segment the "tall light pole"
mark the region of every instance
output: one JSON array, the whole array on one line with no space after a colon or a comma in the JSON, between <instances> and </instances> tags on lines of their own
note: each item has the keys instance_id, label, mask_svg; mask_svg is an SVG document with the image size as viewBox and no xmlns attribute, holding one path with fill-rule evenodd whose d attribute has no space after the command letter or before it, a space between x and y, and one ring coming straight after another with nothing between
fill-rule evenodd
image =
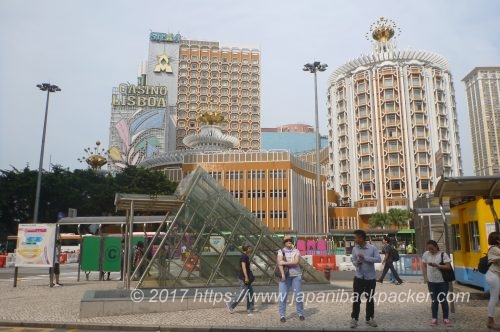
<instances>
[{"instance_id":1,"label":"tall light pole","mask_svg":"<svg viewBox=\"0 0 500 332\"><path fill-rule=\"evenodd\" d=\"M316 218L316 223L315 228L316 232L319 232L323 219L323 211L321 183L321 176L320 153L320 135L319 130L318 107L317 84L317 71L321 72L325 71L328 65L326 64L321 64L318 60L312 63L308 63L304 65L303 71L308 71L314 74L315 103L315 120L316 142L316 211L317 209Z\"/></svg>"},{"instance_id":2,"label":"tall light pole","mask_svg":"<svg viewBox=\"0 0 500 332\"><path fill-rule=\"evenodd\" d=\"M56 85L52 85L49 83L43 83L36 86L43 91L47 91L46 103L44 123L43 129L41 149L39 165L37 182L35 202L33 223L38 223L38 215L40 195L41 183L42 172L43 164L44 150L46 131L47 120L48 114L49 96L51 92L56 92L62 90Z\"/></svg>"}]
</instances>

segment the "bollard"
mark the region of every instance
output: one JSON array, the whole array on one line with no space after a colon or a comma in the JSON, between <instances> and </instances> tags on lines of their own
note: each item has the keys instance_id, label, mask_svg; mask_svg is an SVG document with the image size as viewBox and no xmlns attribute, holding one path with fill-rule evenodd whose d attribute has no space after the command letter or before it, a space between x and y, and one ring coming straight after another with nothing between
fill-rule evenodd
<instances>
[{"instance_id":1,"label":"bollard","mask_svg":"<svg viewBox=\"0 0 500 332\"><path fill-rule=\"evenodd\" d=\"M324 275L326 280L330 281L331 273L331 267L328 265L327 264L324 268Z\"/></svg>"}]
</instances>

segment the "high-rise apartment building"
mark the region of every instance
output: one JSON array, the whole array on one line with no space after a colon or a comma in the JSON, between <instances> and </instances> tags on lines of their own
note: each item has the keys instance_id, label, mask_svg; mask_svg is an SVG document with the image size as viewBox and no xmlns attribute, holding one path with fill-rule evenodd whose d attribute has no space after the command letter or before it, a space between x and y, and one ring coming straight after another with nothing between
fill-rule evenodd
<instances>
[{"instance_id":1,"label":"high-rise apartment building","mask_svg":"<svg viewBox=\"0 0 500 332\"><path fill-rule=\"evenodd\" d=\"M198 119L204 112L218 110L227 121L223 125L223 133L234 136L239 139L239 145L235 148L245 150L259 150L261 145L260 118L260 51L254 48L245 48L224 46L217 42L211 42L182 40L180 44L179 55L176 144L177 149L185 148L182 140L186 135L200 132L200 124Z\"/></svg>"},{"instance_id":2,"label":"high-rise apartment building","mask_svg":"<svg viewBox=\"0 0 500 332\"><path fill-rule=\"evenodd\" d=\"M476 176L500 175L500 67L475 67L463 80L466 87L466 91L468 106L470 128L472 141L474 168L474 172Z\"/></svg>"},{"instance_id":3,"label":"high-rise apartment building","mask_svg":"<svg viewBox=\"0 0 500 332\"><path fill-rule=\"evenodd\" d=\"M329 79L328 98L328 115L330 166L329 172L330 184L340 195L339 206L358 208L359 219L362 224L353 227L366 227L370 215L378 211L385 212L392 208L408 208L419 195L432 192L440 176L462 176L461 156L453 82L447 60L440 55L418 50L398 50L394 42L399 30L392 21L382 18L371 27L369 37L373 38L374 52L369 55L363 55L334 70Z\"/></svg>"}]
</instances>

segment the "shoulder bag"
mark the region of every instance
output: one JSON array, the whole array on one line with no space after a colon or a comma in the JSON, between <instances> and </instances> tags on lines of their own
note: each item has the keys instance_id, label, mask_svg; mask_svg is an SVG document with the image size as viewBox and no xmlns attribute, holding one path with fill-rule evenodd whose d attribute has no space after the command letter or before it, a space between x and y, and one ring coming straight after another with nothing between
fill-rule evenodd
<instances>
[{"instance_id":1,"label":"shoulder bag","mask_svg":"<svg viewBox=\"0 0 500 332\"><path fill-rule=\"evenodd\" d=\"M451 282L455 280L455 274L453 269L451 266L451 262L450 264L450 269L438 269L441 271L443 279L446 282ZM441 255L441 263L440 261L439 265L445 265L443 255L444 257L444 252L442 252Z\"/></svg>"}]
</instances>

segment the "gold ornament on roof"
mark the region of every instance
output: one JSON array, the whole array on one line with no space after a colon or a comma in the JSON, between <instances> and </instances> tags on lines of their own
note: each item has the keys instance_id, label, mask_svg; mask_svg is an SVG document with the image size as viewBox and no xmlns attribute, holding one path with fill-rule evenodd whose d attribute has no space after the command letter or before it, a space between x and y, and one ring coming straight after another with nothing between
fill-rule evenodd
<instances>
[{"instance_id":1,"label":"gold ornament on roof","mask_svg":"<svg viewBox=\"0 0 500 332\"><path fill-rule=\"evenodd\" d=\"M369 40L371 36L375 40L379 42L384 43L388 42L391 38L399 36L401 31L396 25L394 21L381 17L379 20L371 25L369 33L366 34L366 38Z\"/></svg>"},{"instance_id":2,"label":"gold ornament on roof","mask_svg":"<svg viewBox=\"0 0 500 332\"><path fill-rule=\"evenodd\" d=\"M85 161L89 166L92 170L96 171L100 170L102 166L103 166L108 163L107 162L106 158L104 157L105 149L98 150L101 143L100 141L96 141L96 145L93 150L89 147L83 150L87 153L87 156L83 156L82 158L78 158L78 161L83 162Z\"/></svg>"},{"instance_id":3,"label":"gold ornament on roof","mask_svg":"<svg viewBox=\"0 0 500 332\"><path fill-rule=\"evenodd\" d=\"M199 121L209 125L219 124L223 122L224 120L224 118L219 112L215 111L210 111L202 114L198 119Z\"/></svg>"}]
</instances>

